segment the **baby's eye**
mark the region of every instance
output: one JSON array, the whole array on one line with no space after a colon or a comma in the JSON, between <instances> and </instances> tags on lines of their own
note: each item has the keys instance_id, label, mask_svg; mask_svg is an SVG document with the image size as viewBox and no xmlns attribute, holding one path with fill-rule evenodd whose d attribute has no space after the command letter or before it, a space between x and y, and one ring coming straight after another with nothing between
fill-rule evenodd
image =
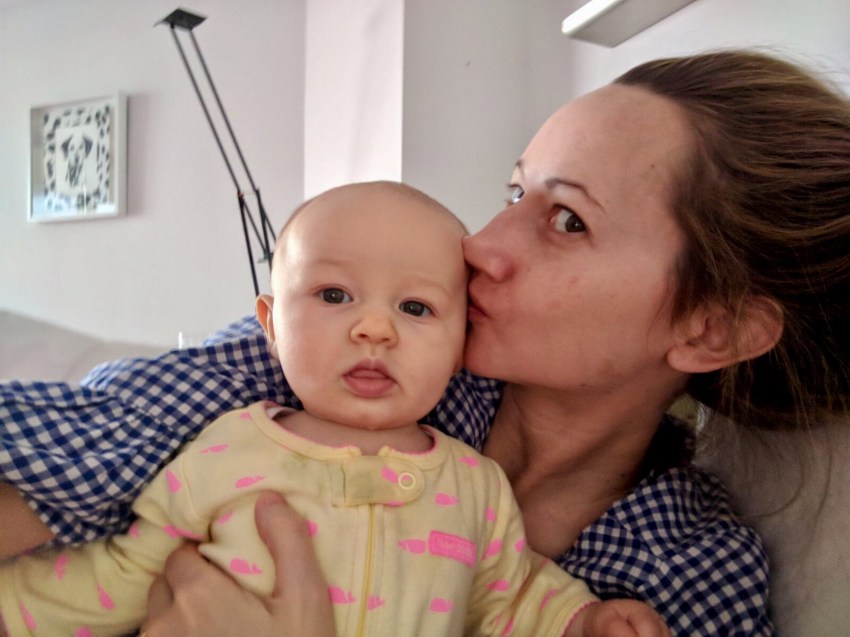
<instances>
[{"instance_id":1,"label":"baby's eye","mask_svg":"<svg viewBox=\"0 0 850 637\"><path fill-rule=\"evenodd\" d=\"M586 227L582 219L572 211L566 208L560 208L557 214L550 219L550 223L558 232L575 233L586 232Z\"/></svg>"},{"instance_id":2,"label":"baby's eye","mask_svg":"<svg viewBox=\"0 0 850 637\"><path fill-rule=\"evenodd\" d=\"M510 205L518 203L524 194L524 190L520 186L516 185L509 185L509 194L507 200L507 204Z\"/></svg>"},{"instance_id":3,"label":"baby's eye","mask_svg":"<svg viewBox=\"0 0 850 637\"><path fill-rule=\"evenodd\" d=\"M432 312L431 308L420 302L410 300L412 301L405 301L401 303L400 308L403 312L419 317L430 315Z\"/></svg>"},{"instance_id":4,"label":"baby's eye","mask_svg":"<svg viewBox=\"0 0 850 637\"><path fill-rule=\"evenodd\" d=\"M331 304L338 304L351 302L352 300L351 296L343 290L338 288L325 288L320 291L319 295L324 302Z\"/></svg>"}]
</instances>

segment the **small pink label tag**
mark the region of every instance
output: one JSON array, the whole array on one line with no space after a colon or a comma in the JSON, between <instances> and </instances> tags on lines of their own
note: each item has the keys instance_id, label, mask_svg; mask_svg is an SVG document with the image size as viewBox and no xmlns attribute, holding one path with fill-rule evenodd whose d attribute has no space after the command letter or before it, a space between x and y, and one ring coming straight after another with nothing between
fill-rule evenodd
<instances>
[{"instance_id":1,"label":"small pink label tag","mask_svg":"<svg viewBox=\"0 0 850 637\"><path fill-rule=\"evenodd\" d=\"M465 538L458 536L437 531L431 531L429 537L429 552L433 555L447 557L458 561L470 566L475 566L477 552L475 543Z\"/></svg>"}]
</instances>

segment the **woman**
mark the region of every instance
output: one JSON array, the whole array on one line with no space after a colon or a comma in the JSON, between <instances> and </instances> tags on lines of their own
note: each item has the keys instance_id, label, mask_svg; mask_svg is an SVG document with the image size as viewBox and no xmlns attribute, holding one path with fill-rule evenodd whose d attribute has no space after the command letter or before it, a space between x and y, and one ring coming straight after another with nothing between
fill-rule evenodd
<instances>
[{"instance_id":1,"label":"woman","mask_svg":"<svg viewBox=\"0 0 850 637\"><path fill-rule=\"evenodd\" d=\"M690 438L664 414L674 399L686 391L724 415L755 427L805 427L847 409L848 380L841 364L849 349L842 325L848 314L850 271L846 249L850 219L850 110L845 99L791 66L758 54L730 52L643 64L606 87L559 108L534 137L513 171L507 208L464 246L472 270L466 366L475 374L506 379L505 388L466 376L457 380L468 403L444 402L442 425L482 448L505 468L521 506L531 546L585 580L601 596L624 594L648 601L664 616L675 635L769 635L766 560L756 534L733 518L718 481L690 464ZM152 589L148 634L212 634L237 616L254 622L253 635L299 625L295 634L333 634L311 622L323 613L324 585L312 568L303 533L287 533L301 524L274 498L256 514L279 567L276 594L263 601L236 590L186 549L174 555L165 579Z\"/></svg>"}]
</instances>

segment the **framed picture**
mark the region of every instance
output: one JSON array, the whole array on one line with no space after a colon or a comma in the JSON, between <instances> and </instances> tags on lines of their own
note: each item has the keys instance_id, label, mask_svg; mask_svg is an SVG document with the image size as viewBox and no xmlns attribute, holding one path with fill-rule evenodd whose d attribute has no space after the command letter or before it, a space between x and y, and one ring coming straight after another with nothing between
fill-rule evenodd
<instances>
[{"instance_id":1,"label":"framed picture","mask_svg":"<svg viewBox=\"0 0 850 637\"><path fill-rule=\"evenodd\" d=\"M126 206L126 95L118 94L113 96L33 108L30 112L30 139L29 222L41 222L92 219L124 215Z\"/></svg>"}]
</instances>

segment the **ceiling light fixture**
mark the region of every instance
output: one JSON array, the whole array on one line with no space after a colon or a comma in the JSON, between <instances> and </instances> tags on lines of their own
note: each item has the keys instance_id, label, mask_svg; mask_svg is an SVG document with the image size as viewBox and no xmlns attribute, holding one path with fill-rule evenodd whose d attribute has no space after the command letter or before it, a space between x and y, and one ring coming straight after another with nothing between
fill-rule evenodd
<instances>
[{"instance_id":1,"label":"ceiling light fixture","mask_svg":"<svg viewBox=\"0 0 850 637\"><path fill-rule=\"evenodd\" d=\"M656 23L694 1L695 0L590 0L562 21L562 32L570 37L611 47L617 45Z\"/></svg>"}]
</instances>

